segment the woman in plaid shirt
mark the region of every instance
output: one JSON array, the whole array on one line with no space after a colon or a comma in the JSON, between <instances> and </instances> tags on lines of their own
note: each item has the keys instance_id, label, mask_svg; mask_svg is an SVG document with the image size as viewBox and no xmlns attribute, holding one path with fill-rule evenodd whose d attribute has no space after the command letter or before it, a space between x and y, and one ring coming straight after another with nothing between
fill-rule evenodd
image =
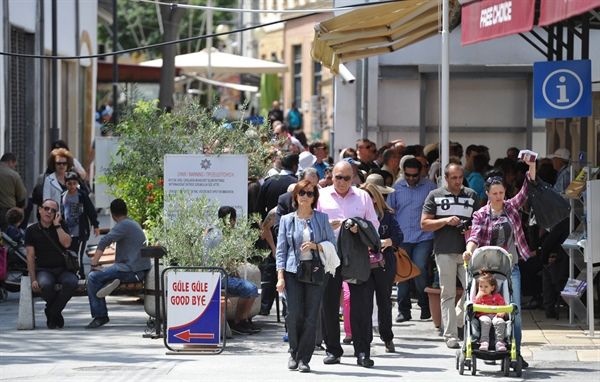
<instances>
[{"instance_id":1,"label":"woman in plaid shirt","mask_svg":"<svg viewBox=\"0 0 600 382\"><path fill-rule=\"evenodd\" d=\"M488 197L488 203L473 214L473 218L471 234L467 240L466 251L462 254L465 260L470 259L473 251L481 246L493 245L502 247L513 255L513 267L511 276L513 291L513 301L520 310L521 302L521 280L517 254L525 261L532 255L525 238L519 210L527 202L528 181L524 182L518 194L511 199L505 200L506 189L500 177L491 177L485 181L485 191ZM514 324L515 338L518 353L520 352L521 336L521 316L517 313ZM527 180L534 180L536 176L536 161L525 162L529 165ZM523 361L523 367L527 367L527 363Z\"/></svg>"}]
</instances>

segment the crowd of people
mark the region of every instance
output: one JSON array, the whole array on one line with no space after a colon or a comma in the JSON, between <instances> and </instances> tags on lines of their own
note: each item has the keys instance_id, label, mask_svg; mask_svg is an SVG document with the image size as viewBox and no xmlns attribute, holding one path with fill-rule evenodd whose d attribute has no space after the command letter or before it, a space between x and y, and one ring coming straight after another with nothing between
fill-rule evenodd
<instances>
[{"instance_id":1,"label":"crowd of people","mask_svg":"<svg viewBox=\"0 0 600 382\"><path fill-rule=\"evenodd\" d=\"M392 328L393 317L391 296L396 268L395 249L402 248L421 272L418 277L397 284L396 323L412 320L412 298L416 299L422 321L431 317L426 287L438 282L441 290L442 335L448 348L459 348L463 337L463 299L454 301L458 287L466 288L464 261L468 260L477 247L491 245L503 247L513 256L513 302L521 309L521 295L529 297L523 308L544 308L548 317L556 317L560 291L566 281L564 271L553 265L557 258L564 260L567 256L560 245L568 233L564 229L567 219L548 232L536 226L527 204L528 183L538 178L554 185L557 192L562 193L568 184L570 152L562 147L547 158L530 161L518 160L519 148L509 147L505 156L491 163L488 146L470 144L465 151L459 142L450 142L450 164L441 169L439 145L407 145L401 140L388 142L380 147L368 139L358 139L355 146L341 149L337 163L327 156L327 144L316 140L307 146L283 122L276 118L272 122L274 155L273 166L263 180L251 181L258 191L249 194L249 206L264 217L262 228L265 248L270 249L272 254L261 267L262 276L261 315L269 315L278 291L283 298L290 357L287 364L290 369L307 372L314 347L326 347L325 365L339 363L344 350L341 344L352 344L358 365L369 368L374 365L370 350L374 329L385 345L386 352L395 352ZM313 279L305 279L305 267L320 258L323 270L327 270L327 248L336 250L340 265ZM515 341L519 351L521 339L520 315L514 318ZM345 336L341 342L340 317ZM497 342L500 352L506 345L501 341ZM323 228L324 213L329 224ZM501 316L489 322L499 323ZM555 230L559 238L551 237Z\"/></svg>"},{"instance_id":2,"label":"crowd of people","mask_svg":"<svg viewBox=\"0 0 600 382\"><path fill-rule=\"evenodd\" d=\"M439 144L407 145L400 139L379 146L365 138L340 151L337 163L329 157L326 142L314 141L309 144L302 128L302 114L294 104L285 117L276 102L268 117L272 131L273 165L263 179L249 179L249 211L263 216L259 246L272 252L261 266L262 286L260 315L268 315L276 298L285 297L286 338L289 343L288 369L307 372L315 346L326 348L325 364L338 364L344 351L342 344L352 344L357 364L367 368L375 366L370 352L375 328L387 352L395 352L392 324L413 320L411 298L416 298L422 321L432 317L425 288L439 279L443 335L447 348L458 348L463 335L463 302L455 301L457 281L465 287L464 260L468 260L477 247L489 245L501 246L513 255L513 302L521 308L521 295L531 296L525 307L544 307L547 317L556 317L559 292L566 281L562 243L568 233L568 218L545 233L530 222L526 205L528 181L540 177L562 193L568 184L570 153L563 147L547 158L527 162L517 159L519 149L512 147L492 165L488 147L470 144L465 151L458 142L450 142L450 163L441 169ZM8 152L2 157L0 168L0 229L25 244L32 287L46 302L47 328L61 328L65 324L62 312L80 280L86 277L92 320L86 328L95 329L109 322L105 299L121 282L140 281L151 263L139 255L146 238L140 226L127 216L127 204L118 198L111 203L110 212L117 225L102 239L92 257L89 275L83 268L83 256L90 233L100 234L95 208L89 197L85 171L62 140L53 144L47 165L28 201L26 190L16 170L16 157ZM250 308L259 291L251 284L232 276L230 288L240 297L241 306L230 325L235 334L250 334L260 331L251 321ZM421 273L416 278L397 284L397 309L394 315L391 298L396 272L396 250L403 249ZM106 246L116 242L116 263L109 268L99 268L99 260ZM66 268L62 253L67 249L77 252L81 266L78 274ZM235 209L221 208L218 216L235 224ZM38 205L36 223L26 226L34 205ZM520 322L517 315L514 337L520 347ZM344 337L341 341L340 314L343 318ZM492 319L492 324L501 326L499 319ZM488 295L494 282L488 280Z\"/></svg>"}]
</instances>

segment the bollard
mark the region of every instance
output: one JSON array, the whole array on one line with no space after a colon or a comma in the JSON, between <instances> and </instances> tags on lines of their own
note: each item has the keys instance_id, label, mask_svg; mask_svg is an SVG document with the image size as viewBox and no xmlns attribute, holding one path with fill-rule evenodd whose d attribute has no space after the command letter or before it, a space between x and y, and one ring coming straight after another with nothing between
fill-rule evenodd
<instances>
[{"instance_id":1,"label":"bollard","mask_svg":"<svg viewBox=\"0 0 600 382\"><path fill-rule=\"evenodd\" d=\"M34 304L33 295L31 287L31 281L29 276L22 276L21 281L20 288L19 307L17 323L17 330L31 330L35 328L35 323Z\"/></svg>"}]
</instances>

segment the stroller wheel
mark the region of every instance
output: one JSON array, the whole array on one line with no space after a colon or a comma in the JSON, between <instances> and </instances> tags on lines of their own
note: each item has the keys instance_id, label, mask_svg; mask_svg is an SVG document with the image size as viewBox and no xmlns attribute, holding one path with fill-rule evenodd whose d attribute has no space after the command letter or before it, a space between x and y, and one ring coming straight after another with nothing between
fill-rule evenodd
<instances>
[{"instance_id":1,"label":"stroller wheel","mask_svg":"<svg viewBox=\"0 0 600 382\"><path fill-rule=\"evenodd\" d=\"M464 374L465 364L465 358L463 353L461 352L463 351L457 351L457 368L459 372L460 376Z\"/></svg>"},{"instance_id":2,"label":"stroller wheel","mask_svg":"<svg viewBox=\"0 0 600 382\"><path fill-rule=\"evenodd\" d=\"M506 357L502 359L502 369L504 376L508 377L509 376L510 368L510 357Z\"/></svg>"},{"instance_id":3,"label":"stroller wheel","mask_svg":"<svg viewBox=\"0 0 600 382\"><path fill-rule=\"evenodd\" d=\"M517 359L516 364L514 369L517 377L521 377L522 375L522 358L519 356Z\"/></svg>"},{"instance_id":4,"label":"stroller wheel","mask_svg":"<svg viewBox=\"0 0 600 382\"><path fill-rule=\"evenodd\" d=\"M476 375L476 359L475 355L472 356L471 365L471 373L472 375Z\"/></svg>"}]
</instances>

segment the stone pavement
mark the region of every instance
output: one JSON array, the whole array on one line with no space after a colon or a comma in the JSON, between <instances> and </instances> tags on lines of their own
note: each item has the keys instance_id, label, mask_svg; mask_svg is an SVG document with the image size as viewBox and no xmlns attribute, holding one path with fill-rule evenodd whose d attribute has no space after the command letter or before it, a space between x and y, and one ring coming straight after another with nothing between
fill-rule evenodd
<instances>
[{"instance_id":1,"label":"stone pavement","mask_svg":"<svg viewBox=\"0 0 600 382\"><path fill-rule=\"evenodd\" d=\"M471 375L459 376L455 368L455 351L447 348L430 321L415 320L394 325L396 354L386 354L379 338L374 338L372 354L376 368L366 369L356 366L351 346L344 345L345 354L340 365L322 365L323 351L317 351L310 364L313 372L308 375L286 370L287 344L282 341L283 323L277 323L273 314L267 317L258 316L255 321L263 330L260 334L249 336L237 336L229 341L223 355L166 355L162 340L142 339L147 318L140 303L129 297L108 297L111 323L95 331L82 328L91 320L87 297L75 297L69 303L65 312L65 328L61 330L46 330L42 301L38 298L35 305L37 329L32 331L19 331L15 330L18 305L18 294L9 294L9 300L0 304L0 381L144 381L148 380L165 381L201 380L206 381L304 381L313 377L330 381L346 381L367 377L372 381L382 381L400 377L407 381L467 380ZM600 343L598 339L585 338L583 329L577 326L571 327L565 320L548 322L539 311L525 311L523 354L532 367L525 371L522 379L551 379L555 381L570 381L577 379L588 381L600 381ZM516 380L502 377L498 366L483 365L480 361L477 376L497 380ZM413 317L418 317L419 311L413 311Z\"/></svg>"}]
</instances>

